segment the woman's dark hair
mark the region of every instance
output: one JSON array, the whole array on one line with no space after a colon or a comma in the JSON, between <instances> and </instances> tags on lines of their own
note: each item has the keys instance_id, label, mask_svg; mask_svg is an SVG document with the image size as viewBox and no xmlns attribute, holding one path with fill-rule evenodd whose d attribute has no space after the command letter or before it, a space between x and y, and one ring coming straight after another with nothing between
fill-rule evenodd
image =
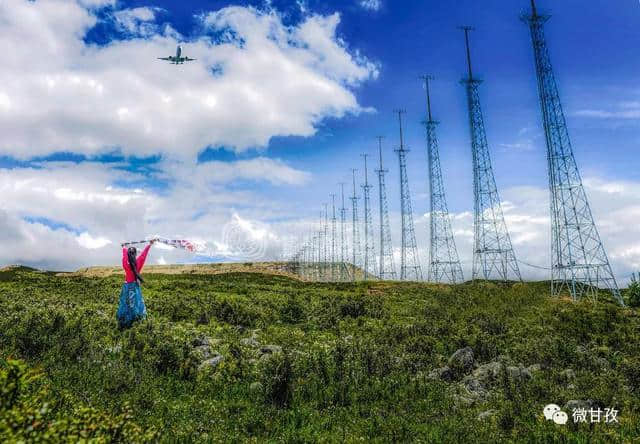
<instances>
[{"instance_id":1,"label":"woman's dark hair","mask_svg":"<svg viewBox=\"0 0 640 444\"><path fill-rule=\"evenodd\" d=\"M128 262L131 269L135 277L136 281L138 281L142 284L144 282L143 278L139 275L139 273L137 269L136 257L137 251L135 247L129 247L127 251Z\"/></svg>"}]
</instances>

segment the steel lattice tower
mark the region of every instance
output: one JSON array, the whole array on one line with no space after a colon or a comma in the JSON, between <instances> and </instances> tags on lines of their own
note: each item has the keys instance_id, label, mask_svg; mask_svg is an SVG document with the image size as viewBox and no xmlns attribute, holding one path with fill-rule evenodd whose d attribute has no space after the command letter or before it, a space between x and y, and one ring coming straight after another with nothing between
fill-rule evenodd
<instances>
[{"instance_id":1,"label":"steel lattice tower","mask_svg":"<svg viewBox=\"0 0 640 444\"><path fill-rule=\"evenodd\" d=\"M348 271L346 265L346 261L348 254L346 238L346 218L347 210L345 206L344 183L342 182L340 183L341 189L341 202L342 204L340 210L340 224L341 236L340 234L341 242L341 268L340 266L341 273L340 280L345 282L348 278Z\"/></svg>"},{"instance_id":2,"label":"steel lattice tower","mask_svg":"<svg viewBox=\"0 0 640 444\"><path fill-rule=\"evenodd\" d=\"M325 245L324 240L324 214L322 210L320 210L320 225L318 231L318 280L324 279L324 251L323 246Z\"/></svg>"},{"instance_id":3,"label":"steel lattice tower","mask_svg":"<svg viewBox=\"0 0 640 444\"><path fill-rule=\"evenodd\" d=\"M320 277L319 272L319 262L320 264L319 257L320 253L319 248L319 241L318 232L312 237L312 261L315 265L313 268L312 276L313 274L313 280L319 280Z\"/></svg>"},{"instance_id":4,"label":"steel lattice tower","mask_svg":"<svg viewBox=\"0 0 640 444\"><path fill-rule=\"evenodd\" d=\"M396 274L391 237L391 233L389 220L385 178L385 173L389 171L383 168L382 155L382 142L383 136L378 136L379 148L379 169L375 171L378 173L379 193L379 216L380 236L379 277L383 280L387 279L392 280L396 280Z\"/></svg>"},{"instance_id":5,"label":"steel lattice tower","mask_svg":"<svg viewBox=\"0 0 640 444\"><path fill-rule=\"evenodd\" d=\"M358 223L359 225L358 208L357 202L359 198L356 193L356 184L355 173L358 169L352 169L353 183L353 194L351 198L352 204L352 246L353 274L352 279L355 280L356 274L355 266L356 268L360 262L361 256L361 250L359 234L359 230Z\"/></svg>"},{"instance_id":6,"label":"steel lattice tower","mask_svg":"<svg viewBox=\"0 0 640 444\"><path fill-rule=\"evenodd\" d=\"M406 168L406 154L409 150L405 148L403 140L402 118L403 110L398 110L400 142L399 148L395 150L398 154L400 173L401 224L402 225L401 248L401 263L400 280L407 280L422 281L422 272L417 252L417 246L413 220L411 199Z\"/></svg>"},{"instance_id":7,"label":"steel lattice tower","mask_svg":"<svg viewBox=\"0 0 640 444\"><path fill-rule=\"evenodd\" d=\"M575 300L585 296L596 298L599 288L607 288L619 304L624 305L606 253L597 230L574 156L544 33L544 25L550 16L538 14L534 0L531 0L532 14L523 16L523 21L529 25L533 45L539 95L546 141L550 192L551 214L551 293L557 295L566 288Z\"/></svg>"},{"instance_id":8,"label":"steel lattice tower","mask_svg":"<svg viewBox=\"0 0 640 444\"><path fill-rule=\"evenodd\" d=\"M323 232L323 213L321 209L320 214L318 229L318 263L321 263L323 258L323 254L322 250L323 242L322 238Z\"/></svg>"},{"instance_id":9,"label":"steel lattice tower","mask_svg":"<svg viewBox=\"0 0 640 444\"><path fill-rule=\"evenodd\" d=\"M481 80L474 78L472 72L469 42L469 32L472 27L462 27L465 33L466 52L468 71L468 78L461 81L466 87L471 137L473 168L474 196L474 224L473 279L497 279L506 281L510 272L516 279L522 280L505 221L491 163L478 90Z\"/></svg>"},{"instance_id":10,"label":"steel lattice tower","mask_svg":"<svg viewBox=\"0 0 640 444\"><path fill-rule=\"evenodd\" d=\"M323 229L323 262L326 264L328 261L328 203L323 203L324 210Z\"/></svg>"},{"instance_id":11,"label":"steel lattice tower","mask_svg":"<svg viewBox=\"0 0 640 444\"><path fill-rule=\"evenodd\" d=\"M336 195L331 193L332 205L331 232L331 277L332 281L336 281L336 269L335 271L336 257L335 253L336 247L336 223L337 221L336 216L335 199Z\"/></svg>"},{"instance_id":12,"label":"steel lattice tower","mask_svg":"<svg viewBox=\"0 0 640 444\"><path fill-rule=\"evenodd\" d=\"M373 276L377 276L374 241L373 240L373 230L372 213L370 199L370 191L372 187L368 181L368 173L367 160L368 154L364 154L360 155L364 158L364 177L365 181L362 186L364 199L364 236L365 240L364 259L364 268L365 274L364 279L367 280L367 276L370 272Z\"/></svg>"},{"instance_id":13,"label":"steel lattice tower","mask_svg":"<svg viewBox=\"0 0 640 444\"><path fill-rule=\"evenodd\" d=\"M429 172L430 209L430 244L428 281L456 283L463 282L464 278L452 231L445 194L445 190L440 163L439 149L436 128L439 122L432 119L429 81L434 77L428 76L423 76L427 102L427 119L424 123L426 128L428 150L427 153Z\"/></svg>"}]
</instances>

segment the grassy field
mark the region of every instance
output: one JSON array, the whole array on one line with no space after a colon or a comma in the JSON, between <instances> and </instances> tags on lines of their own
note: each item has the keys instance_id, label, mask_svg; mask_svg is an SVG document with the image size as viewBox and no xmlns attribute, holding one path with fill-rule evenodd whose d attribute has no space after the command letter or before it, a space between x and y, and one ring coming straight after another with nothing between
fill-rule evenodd
<instances>
[{"instance_id":1,"label":"grassy field","mask_svg":"<svg viewBox=\"0 0 640 444\"><path fill-rule=\"evenodd\" d=\"M106 442L154 441L419 442L640 442L640 320L637 311L602 301L595 304L550 298L546 283L508 284L480 283L453 286L376 282L348 284L322 284L253 273L203 274L145 274L144 295L150 317L128 330L118 331L115 315L122 276L57 275L17 268L0 272L0 441L93 439ZM548 403L558 404L571 415L570 408L577 405L618 409L618 423L576 424L557 425L543 418L542 409Z\"/></svg>"}]
</instances>

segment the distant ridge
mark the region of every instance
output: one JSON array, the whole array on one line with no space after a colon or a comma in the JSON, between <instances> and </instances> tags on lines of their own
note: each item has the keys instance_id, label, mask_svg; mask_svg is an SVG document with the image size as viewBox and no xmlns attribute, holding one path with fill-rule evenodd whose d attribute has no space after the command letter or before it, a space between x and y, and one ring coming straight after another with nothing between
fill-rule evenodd
<instances>
[{"instance_id":1,"label":"distant ridge","mask_svg":"<svg viewBox=\"0 0 640 444\"><path fill-rule=\"evenodd\" d=\"M144 274L217 274L240 273L253 273L284 276L299 280L307 280L298 274L294 273L289 262L248 262L244 263L224 263L190 264L154 265L146 265L143 270ZM70 276L103 277L123 274L122 268L118 266L95 266L93 267L81 268L74 272L61 272L56 274L60 276ZM356 275L359 281L363 276L363 270L356 266ZM346 265L351 268L354 267L349 264ZM369 279L375 279L372 275Z\"/></svg>"}]
</instances>

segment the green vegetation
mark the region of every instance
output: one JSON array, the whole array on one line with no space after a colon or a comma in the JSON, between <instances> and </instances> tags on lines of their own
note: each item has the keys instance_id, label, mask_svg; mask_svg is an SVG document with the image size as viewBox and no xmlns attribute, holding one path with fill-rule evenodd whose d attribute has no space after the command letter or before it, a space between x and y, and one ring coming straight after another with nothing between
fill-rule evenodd
<instances>
[{"instance_id":1,"label":"green vegetation","mask_svg":"<svg viewBox=\"0 0 640 444\"><path fill-rule=\"evenodd\" d=\"M627 304L631 307L636 308L640 307L640 278L634 273L632 276L631 282L627 290Z\"/></svg>"},{"instance_id":2,"label":"green vegetation","mask_svg":"<svg viewBox=\"0 0 640 444\"><path fill-rule=\"evenodd\" d=\"M100 442L160 441L284 441L288 442L343 441L501 442L506 441L551 442L634 441L640 436L640 319L637 312L605 301L596 304L549 298L546 283L512 284L481 283L452 286L390 283L322 284L300 282L286 277L254 274L184 275L145 274L144 294L150 318L128 330L119 331L114 317L122 278L67 276L17 269L0 273L0 441L95 439ZM570 400L581 400L594 406L618 408L619 424L559 424L544 420L541 409L550 402L563 406ZM460 360L449 361L451 354L467 346Z\"/></svg>"}]
</instances>

